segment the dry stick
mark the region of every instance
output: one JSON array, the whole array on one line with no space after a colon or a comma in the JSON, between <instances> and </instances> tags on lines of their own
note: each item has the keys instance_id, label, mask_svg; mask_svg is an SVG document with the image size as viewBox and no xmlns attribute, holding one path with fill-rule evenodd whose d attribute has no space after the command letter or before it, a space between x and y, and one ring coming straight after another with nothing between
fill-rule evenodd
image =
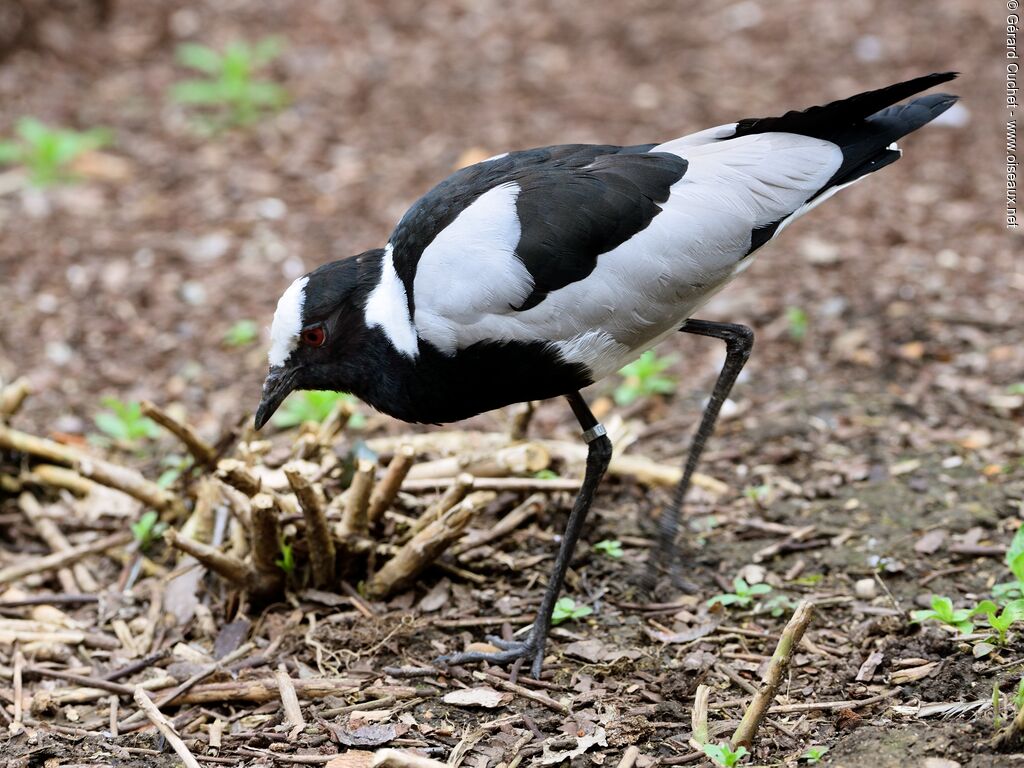
<instances>
[{"instance_id":1,"label":"dry stick","mask_svg":"<svg viewBox=\"0 0 1024 768\"><path fill-rule=\"evenodd\" d=\"M176 699L178 705L191 704L221 703L228 701L245 701L253 703L263 703L274 700L278 700L280 696L277 681L273 678L251 680L211 683L196 686ZM314 699L360 692L384 691L388 694L409 698L415 695L417 689L407 686L392 686L364 689L364 681L360 679L334 679L314 678L292 680L299 699Z\"/></svg>"},{"instance_id":2,"label":"dry stick","mask_svg":"<svg viewBox=\"0 0 1024 768\"><path fill-rule=\"evenodd\" d=\"M368 524L371 529L377 524L387 509L391 506L401 487L403 482L413 466L415 454L414 449L408 445L402 445L393 457L381 481L374 489L371 495L367 512Z\"/></svg>"},{"instance_id":3,"label":"dry stick","mask_svg":"<svg viewBox=\"0 0 1024 768\"><path fill-rule=\"evenodd\" d=\"M638 747L634 745L628 747L616 768L633 768L637 760L641 753Z\"/></svg>"},{"instance_id":4,"label":"dry stick","mask_svg":"<svg viewBox=\"0 0 1024 768\"><path fill-rule=\"evenodd\" d=\"M13 735L20 733L23 729L22 719L23 717L23 675L25 664L25 659L19 647L14 653L13 676L14 714L13 722L9 726L9 732Z\"/></svg>"},{"instance_id":5,"label":"dry stick","mask_svg":"<svg viewBox=\"0 0 1024 768\"><path fill-rule=\"evenodd\" d=\"M568 491L578 491L582 483L582 479L562 478L547 479L524 477L493 477L489 478L475 478L473 487L478 490L541 492ZM416 491L449 488L458 484L459 480L455 477L442 477L434 479L406 480L402 488L407 491Z\"/></svg>"},{"instance_id":6,"label":"dry stick","mask_svg":"<svg viewBox=\"0 0 1024 768\"><path fill-rule=\"evenodd\" d=\"M481 509L496 498L495 492L481 491L470 495L406 543L370 580L366 588L366 594L374 599L382 598L411 581L460 537L469 523Z\"/></svg>"},{"instance_id":7,"label":"dry stick","mask_svg":"<svg viewBox=\"0 0 1024 768\"><path fill-rule=\"evenodd\" d=\"M731 744L734 749L740 746L751 747L759 726L775 696L792 656L813 616L814 607L812 602L805 600L800 603L784 629L776 647L761 685L745 712L740 724L731 738Z\"/></svg>"},{"instance_id":8,"label":"dry stick","mask_svg":"<svg viewBox=\"0 0 1024 768\"><path fill-rule=\"evenodd\" d=\"M140 405L142 414L150 418L175 436L183 443L198 465L205 466L213 466L217 458L217 450L199 436L192 427L179 421L153 403L147 400L143 400Z\"/></svg>"},{"instance_id":9,"label":"dry stick","mask_svg":"<svg viewBox=\"0 0 1024 768\"><path fill-rule=\"evenodd\" d=\"M134 539L130 532L120 532L95 541L46 556L31 559L0 569L0 585L4 585L23 578L29 575L62 568L69 566L86 557L128 544Z\"/></svg>"},{"instance_id":10,"label":"dry stick","mask_svg":"<svg viewBox=\"0 0 1024 768\"><path fill-rule=\"evenodd\" d=\"M261 493L252 498L252 519L250 544L252 552L252 563L257 577L252 585L253 589L262 594L269 594L279 591L283 583L284 573L277 564L281 551L281 537L278 510L275 498L266 493Z\"/></svg>"},{"instance_id":11,"label":"dry stick","mask_svg":"<svg viewBox=\"0 0 1024 768\"><path fill-rule=\"evenodd\" d=\"M199 763L185 744L177 734L171 725L141 687L136 687L134 691L134 699L144 712L148 718L156 727L171 746L187 768L201 768Z\"/></svg>"},{"instance_id":12,"label":"dry stick","mask_svg":"<svg viewBox=\"0 0 1024 768\"><path fill-rule=\"evenodd\" d=\"M81 475L100 484L116 489L141 501L146 505L162 511L179 509L181 501L172 493L151 482L135 470L89 456L69 446L12 429L0 423L0 446L62 464L70 465Z\"/></svg>"},{"instance_id":13,"label":"dry stick","mask_svg":"<svg viewBox=\"0 0 1024 768\"><path fill-rule=\"evenodd\" d=\"M211 546L180 535L173 529L168 529L163 536L168 545L193 557L210 570L231 582L238 585L243 586L251 582L255 577L254 570L246 563Z\"/></svg>"},{"instance_id":14,"label":"dry stick","mask_svg":"<svg viewBox=\"0 0 1024 768\"><path fill-rule=\"evenodd\" d=\"M250 498L261 491L261 481L242 461L235 459L223 459L217 463L216 476L232 487L237 489Z\"/></svg>"},{"instance_id":15,"label":"dry stick","mask_svg":"<svg viewBox=\"0 0 1024 768\"><path fill-rule=\"evenodd\" d=\"M493 450L459 455L420 463L415 466L409 474L410 479L421 479L452 476L465 471L477 477L500 477L519 474L532 474L547 468L551 462L551 456L548 450L538 442L525 442L506 446Z\"/></svg>"},{"instance_id":16,"label":"dry stick","mask_svg":"<svg viewBox=\"0 0 1024 768\"><path fill-rule=\"evenodd\" d=\"M20 495L18 501L19 507L32 524L41 539L55 552L66 551L72 547L54 521L44 516L42 508L32 494L26 492ZM81 563L71 568L60 568L56 574L63 590L69 593L90 592L99 592L98 585ZM81 580L76 577L82 575Z\"/></svg>"},{"instance_id":17,"label":"dry stick","mask_svg":"<svg viewBox=\"0 0 1024 768\"><path fill-rule=\"evenodd\" d=\"M20 475L23 481L36 485L53 487L66 489L78 496L86 496L96 488L97 484L71 469L53 464L37 464L29 471Z\"/></svg>"},{"instance_id":18,"label":"dry stick","mask_svg":"<svg viewBox=\"0 0 1024 768\"><path fill-rule=\"evenodd\" d=\"M344 429L354 412L352 404L344 400L338 400L326 418L319 426L316 437L316 442L321 445L329 445L340 431Z\"/></svg>"},{"instance_id":19,"label":"dry stick","mask_svg":"<svg viewBox=\"0 0 1024 768\"><path fill-rule=\"evenodd\" d=\"M357 464L356 470L350 487L347 493L343 517L338 533L340 538L344 539L354 535L365 535L368 531L368 519L367 512L373 486L375 463L368 460L360 460Z\"/></svg>"},{"instance_id":20,"label":"dry stick","mask_svg":"<svg viewBox=\"0 0 1024 768\"><path fill-rule=\"evenodd\" d=\"M570 707L557 701L543 693L530 689L518 684L478 671L473 671L473 676L476 680L484 681L495 686L541 704L563 715L570 715Z\"/></svg>"},{"instance_id":21,"label":"dry stick","mask_svg":"<svg viewBox=\"0 0 1024 768\"><path fill-rule=\"evenodd\" d=\"M134 687L113 682L97 677L76 674L54 669L31 667L25 670L25 673L62 680L90 688L94 688L121 695L133 695Z\"/></svg>"},{"instance_id":22,"label":"dry stick","mask_svg":"<svg viewBox=\"0 0 1024 768\"><path fill-rule=\"evenodd\" d=\"M294 685L283 662L279 664L275 677L278 685L281 700L285 713L286 720L291 727L288 736L289 740L294 740L306 726Z\"/></svg>"},{"instance_id":23,"label":"dry stick","mask_svg":"<svg viewBox=\"0 0 1024 768\"><path fill-rule=\"evenodd\" d=\"M445 513L465 498L469 491L476 487L476 479L468 473L462 473L455 478L446 492L426 510L422 514L412 526L409 531L409 536L414 537ZM409 485L408 480L405 485Z\"/></svg>"},{"instance_id":24,"label":"dry stick","mask_svg":"<svg viewBox=\"0 0 1024 768\"><path fill-rule=\"evenodd\" d=\"M703 745L708 742L709 735L708 730L708 715L710 687L704 684L699 684L695 692L695 700L691 714L692 736L689 741L690 746L699 752L703 750Z\"/></svg>"},{"instance_id":25,"label":"dry stick","mask_svg":"<svg viewBox=\"0 0 1024 768\"><path fill-rule=\"evenodd\" d=\"M31 386L27 378L21 377L0 390L0 419L8 418L17 413L25 399L31 392Z\"/></svg>"},{"instance_id":26,"label":"dry stick","mask_svg":"<svg viewBox=\"0 0 1024 768\"><path fill-rule=\"evenodd\" d=\"M500 519L492 528L479 532L479 535L468 537L457 545L452 548L452 555L458 556L510 534L542 509L546 499L545 494L535 493Z\"/></svg>"},{"instance_id":27,"label":"dry stick","mask_svg":"<svg viewBox=\"0 0 1024 768\"><path fill-rule=\"evenodd\" d=\"M326 516L326 503L321 493L298 469L295 465L285 465L284 470L287 479L296 496L306 523L306 539L308 547L314 586L321 588L334 584L336 551L334 541L329 529Z\"/></svg>"}]
</instances>

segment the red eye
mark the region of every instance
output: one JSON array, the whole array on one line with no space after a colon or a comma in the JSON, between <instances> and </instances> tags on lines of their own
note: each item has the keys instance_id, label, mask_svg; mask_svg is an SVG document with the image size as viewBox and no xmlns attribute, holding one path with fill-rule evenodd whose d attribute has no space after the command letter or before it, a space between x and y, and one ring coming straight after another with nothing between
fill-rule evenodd
<instances>
[{"instance_id":1,"label":"red eye","mask_svg":"<svg viewBox=\"0 0 1024 768\"><path fill-rule=\"evenodd\" d=\"M314 326L303 330L300 337L303 344L312 347L321 347L324 343L326 339L326 333L322 326Z\"/></svg>"}]
</instances>

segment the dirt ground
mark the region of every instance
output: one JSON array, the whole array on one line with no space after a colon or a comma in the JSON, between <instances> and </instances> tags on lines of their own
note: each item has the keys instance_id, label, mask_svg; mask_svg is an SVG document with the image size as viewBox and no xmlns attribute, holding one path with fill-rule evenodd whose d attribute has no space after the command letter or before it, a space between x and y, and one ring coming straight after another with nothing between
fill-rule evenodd
<instances>
[{"instance_id":1,"label":"dirt ground","mask_svg":"<svg viewBox=\"0 0 1024 768\"><path fill-rule=\"evenodd\" d=\"M934 592L971 605L1010 577L1001 557L1024 515L1024 430L1021 243L1004 225L1003 4L958 0L826 3L798 0L584 2L230 0L117 2L105 26L80 8L48 18L34 41L0 61L0 138L24 115L75 127L107 126L116 140L79 184L41 192L0 171L0 381L28 376L35 391L11 426L72 441L91 432L102 398L148 399L181 412L209 439L247 418L258 401L267 338L240 348L224 345L224 334L240 319L268 325L279 293L295 276L325 261L381 245L407 205L468 158L558 142L655 142L742 117L776 114L936 70L963 73L948 89L964 98L949 117L903 141L903 160L842 194L792 227L700 315L754 327L758 342L700 469L729 487L719 495L697 488L687 509L687 574L700 589L686 597L663 584L652 599L640 580L668 490L617 477L605 482L570 575L568 593L595 612L555 629L542 682L518 681L569 710L517 695L492 710L444 704L443 694L478 680L435 672L404 680L384 669L419 667L496 629L520 627L540 596L570 499L555 494L536 521L503 540L471 570L486 578L473 582L434 568L413 589L363 614L307 595L257 610L210 586L208 623L166 634L202 647L243 613L255 641L291 633L276 649L295 677L344 676L415 691L385 706L392 738L352 743L407 745L468 765L529 764L617 765L628 745L639 746L638 766L700 763L687 741L695 687L710 684L712 736L728 737L793 607L708 613L702 607L741 571L794 601L810 597L821 605L776 702L784 706L761 730L748 763L792 766L811 744L831 747L821 765L862 766L1006 766L1024 762L1020 755L991 753L993 685L1010 700L1024 671L1024 637L976 658L969 643L908 619ZM286 45L270 73L289 90L290 105L247 130L201 137L167 89L185 75L174 50L184 40L214 45L273 34ZM10 765L175 763L152 729L114 739L100 735L107 701L33 711L40 724L1 747ZM681 337L668 343L677 393L618 411L638 438L628 452L678 464L723 356L712 341ZM251 766L338 751L325 741L289 740L276 703L211 702L196 733L216 714L230 720L233 736L219 762ZM0 565L49 551L21 525L15 495L0 491ZM530 435L575 439L565 403L540 405ZM368 421L358 437L435 430L399 424L365 409ZM146 615L149 579L118 603L127 619ZM98 515L94 521L65 521L74 535L125 526L124 517ZM166 437L145 456L120 457L151 472L176 445ZM0 642L0 695L11 718L11 653ZM65 610L96 628L114 614L90 604ZM504 430L509 412L481 416L458 428ZM79 651L76 662L110 669L128 659ZM603 557L588 546L605 538L623 541L623 558ZM559 756L597 733L603 738L579 757ZM116 564L95 560L94 570L113 584ZM807 315L805 335L794 332L793 307ZM316 701L319 712L359 701ZM30 591L55 585L37 577L21 586ZM319 624L288 625L295 610ZM615 385L607 381L588 395L603 399ZM326 719L352 725L351 711Z\"/></svg>"}]
</instances>

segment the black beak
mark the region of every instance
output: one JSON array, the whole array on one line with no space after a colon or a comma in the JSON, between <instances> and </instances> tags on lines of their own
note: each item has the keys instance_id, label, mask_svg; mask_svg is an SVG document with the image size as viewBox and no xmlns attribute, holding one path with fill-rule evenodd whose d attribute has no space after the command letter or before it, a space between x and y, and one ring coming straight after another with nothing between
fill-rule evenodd
<instances>
[{"instance_id":1,"label":"black beak","mask_svg":"<svg viewBox=\"0 0 1024 768\"><path fill-rule=\"evenodd\" d=\"M294 387L298 368L287 368L283 366L270 368L263 386L262 397L255 418L255 429L260 430L275 412Z\"/></svg>"}]
</instances>

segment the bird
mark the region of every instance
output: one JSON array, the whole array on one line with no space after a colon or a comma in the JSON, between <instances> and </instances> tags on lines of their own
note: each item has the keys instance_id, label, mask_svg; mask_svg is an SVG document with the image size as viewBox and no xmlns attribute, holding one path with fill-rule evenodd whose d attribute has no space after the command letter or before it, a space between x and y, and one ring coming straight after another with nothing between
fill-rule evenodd
<instances>
[{"instance_id":1,"label":"bird","mask_svg":"<svg viewBox=\"0 0 1024 768\"><path fill-rule=\"evenodd\" d=\"M263 426L290 392L297 389L347 391L385 414L410 423L446 424L516 403L565 397L579 425L588 450L584 477L567 522L553 570L531 629L522 640L490 639L497 650L453 653L438 660L445 663L529 663L534 678L540 675L554 607L593 498L612 456L612 443L579 391L621 368L678 331L722 340L726 358L691 443L680 482L660 518L660 552L672 559L681 508L697 463L723 404L752 350L754 334L748 326L694 318L698 309L750 265L756 252L799 218L842 189L896 161L902 154L896 142L936 118L958 99L942 92L905 100L957 76L955 72L934 73L778 117L742 119L663 142L630 146L569 144L506 152L456 171L420 197L401 218L384 246L322 265L291 282L278 301L270 330L269 366L255 418L256 430Z\"/></svg>"}]
</instances>

